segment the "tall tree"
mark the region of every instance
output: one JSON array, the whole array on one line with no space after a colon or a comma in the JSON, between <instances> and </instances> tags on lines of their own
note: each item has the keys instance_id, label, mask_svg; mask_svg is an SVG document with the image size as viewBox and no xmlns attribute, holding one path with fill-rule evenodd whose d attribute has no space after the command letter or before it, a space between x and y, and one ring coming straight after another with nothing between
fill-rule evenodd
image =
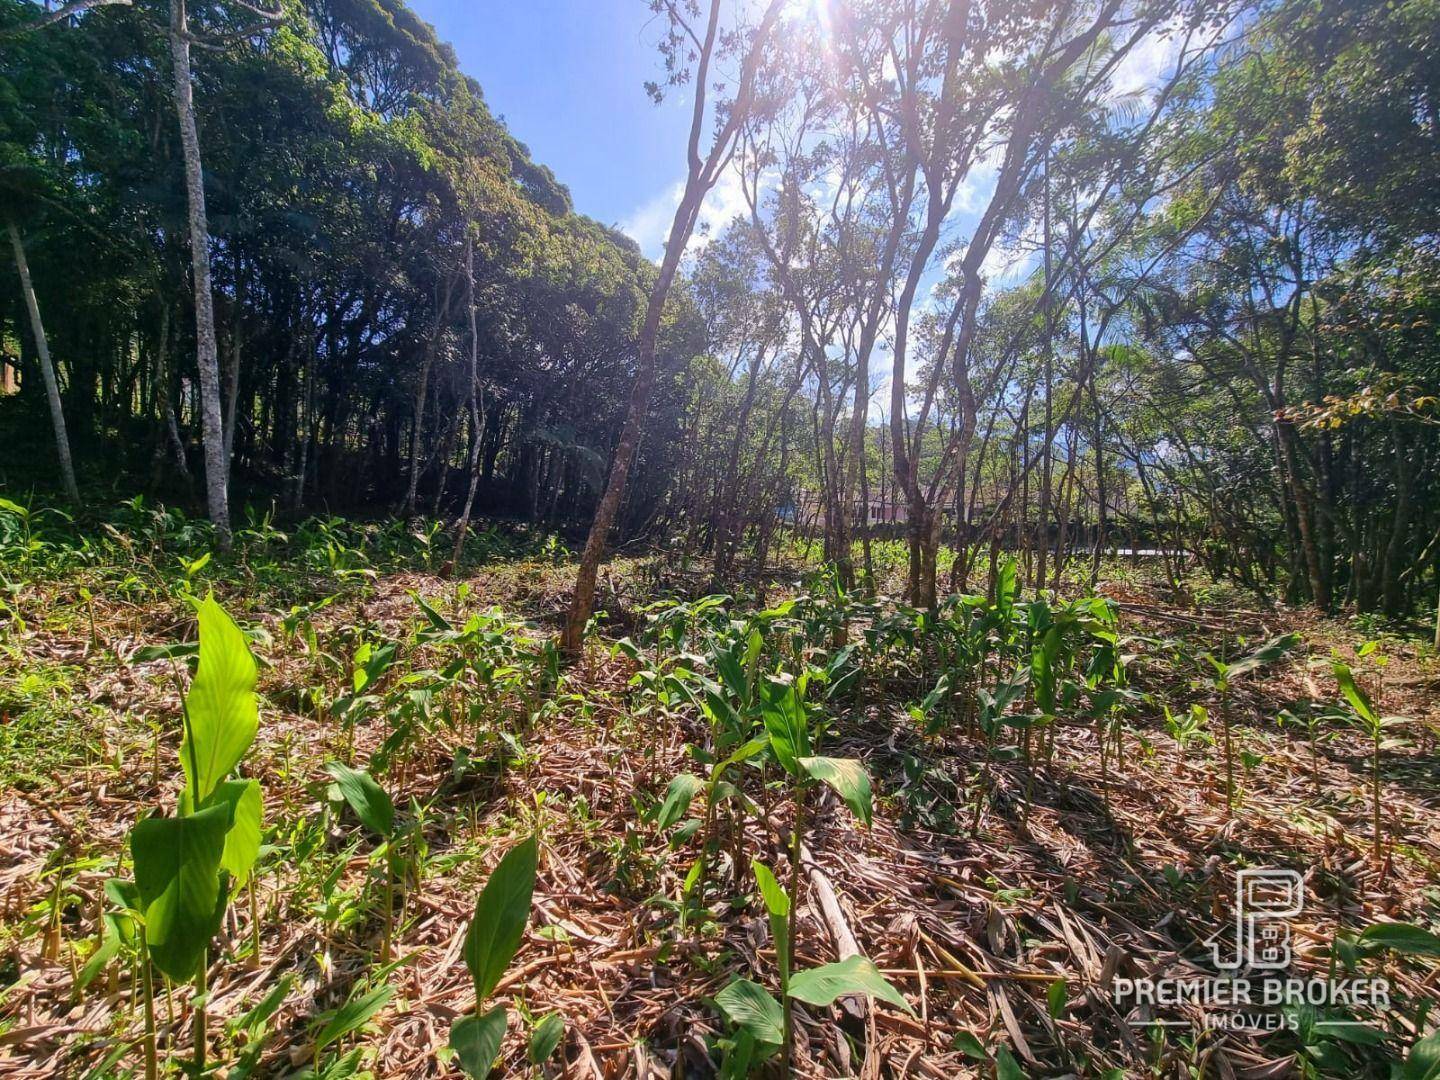
<instances>
[{"instance_id":1,"label":"tall tree","mask_svg":"<svg viewBox=\"0 0 1440 1080\"><path fill-rule=\"evenodd\" d=\"M741 67L734 98L717 110L718 124L711 146L703 155L701 145L707 120L707 96L711 89L712 68L720 43L721 0L710 0L708 18L700 34L689 20L697 8L682 9L672 0L654 0L654 9L667 15L672 26L667 41L672 59L693 46L695 50L694 87L685 184L671 224L658 275L651 290L637 344L636 374L622 431L612 459L608 481L594 515L578 568L573 595L561 640L563 651L572 657L580 655L585 630L593 610L598 573L643 430L655 378L657 340L665 304L696 223L703 200L732 159L738 135L751 108L756 77L769 36L780 15L783 0L770 0L754 32L741 36Z\"/></svg>"},{"instance_id":2,"label":"tall tree","mask_svg":"<svg viewBox=\"0 0 1440 1080\"><path fill-rule=\"evenodd\" d=\"M229 505L229 462L221 399L221 387L210 262L210 231L191 69L191 47L197 40L190 30L186 0L170 0L169 40L173 70L173 93L179 126L187 204L195 319L196 357L199 378L201 422L208 510L221 549L228 549L232 542ZM281 11L265 11L242 0L231 0L248 13L267 23L280 19ZM252 25L231 35L240 37L256 33L260 27Z\"/></svg>"},{"instance_id":3,"label":"tall tree","mask_svg":"<svg viewBox=\"0 0 1440 1080\"><path fill-rule=\"evenodd\" d=\"M56 373L50 355L48 341L33 285L21 235L14 221L6 218L6 227L11 243L22 293L29 320L45 390L56 446L56 450L65 492L72 504L79 505L80 499L72 461L70 445Z\"/></svg>"}]
</instances>

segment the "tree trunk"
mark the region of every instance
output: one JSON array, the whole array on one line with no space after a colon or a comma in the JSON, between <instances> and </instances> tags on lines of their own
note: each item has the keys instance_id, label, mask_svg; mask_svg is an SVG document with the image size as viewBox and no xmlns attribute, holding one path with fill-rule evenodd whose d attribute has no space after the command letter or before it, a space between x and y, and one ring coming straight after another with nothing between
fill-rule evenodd
<instances>
[{"instance_id":1,"label":"tree trunk","mask_svg":"<svg viewBox=\"0 0 1440 1080\"><path fill-rule=\"evenodd\" d=\"M421 446L430 375L436 351L446 316L449 311L452 292L447 273L443 302L437 295L437 305L430 333L427 339L415 396L413 424L410 451L410 463L404 512L407 517L415 515L419 475L422 471Z\"/></svg>"},{"instance_id":2,"label":"tree trunk","mask_svg":"<svg viewBox=\"0 0 1440 1080\"><path fill-rule=\"evenodd\" d=\"M1315 516L1313 504L1298 462L1297 437L1290 422L1286 420L1277 420L1275 425L1281 460L1292 498L1305 566L1310 583L1312 603L1320 610L1327 613L1332 606L1328 577L1320 559L1314 524Z\"/></svg>"},{"instance_id":3,"label":"tree trunk","mask_svg":"<svg viewBox=\"0 0 1440 1080\"><path fill-rule=\"evenodd\" d=\"M68 499L78 507L80 502L56 374L51 361L48 344L21 237L15 222L7 218L7 229L11 240L23 297L28 313L50 412L63 485Z\"/></svg>"},{"instance_id":4,"label":"tree trunk","mask_svg":"<svg viewBox=\"0 0 1440 1080\"><path fill-rule=\"evenodd\" d=\"M1038 515L1038 559L1035 578L1037 593L1045 589L1047 577L1047 561L1050 551L1050 526L1053 478L1052 445L1054 438L1053 395L1054 334L1053 271L1051 248L1050 166L1048 151L1045 158L1043 193L1043 230L1045 351L1043 369L1044 407L1044 437Z\"/></svg>"},{"instance_id":5,"label":"tree trunk","mask_svg":"<svg viewBox=\"0 0 1440 1080\"><path fill-rule=\"evenodd\" d=\"M704 192L692 178L677 210L659 275L650 296L638 344L637 372L620 438L616 448L605 490L596 510L578 568L575 588L561 643L563 652L576 658L581 651L584 633L592 612L599 567L623 496L648 409L655 376L655 355L661 314Z\"/></svg>"},{"instance_id":6,"label":"tree trunk","mask_svg":"<svg viewBox=\"0 0 1440 1080\"><path fill-rule=\"evenodd\" d=\"M484 419L481 408L478 369L478 334L474 284L473 257L473 241L467 237L465 252L466 291L470 338L470 393L471 445L468 460L469 481L466 498L456 528L456 535L448 572L453 573L459 564L469 526L471 513L479 479L479 463L483 434Z\"/></svg>"},{"instance_id":7,"label":"tree trunk","mask_svg":"<svg viewBox=\"0 0 1440 1080\"><path fill-rule=\"evenodd\" d=\"M670 229L659 273L651 291L638 341L636 377L604 493L595 513L577 572L575 588L560 644L564 654L573 659L580 655L585 629L591 616L599 567L628 482L629 473L641 436L655 378L655 357L662 312L685 248L694 228L702 200L717 179L722 163L727 162L740 125L747 115L761 48L780 12L781 0L770 0L741 69L739 86L724 123L705 159L700 156L700 142L705 120L705 97L710 76L709 67L718 29L720 0L712 0L704 43L700 49L693 84L695 88L688 147L687 180Z\"/></svg>"},{"instance_id":8,"label":"tree trunk","mask_svg":"<svg viewBox=\"0 0 1440 1080\"><path fill-rule=\"evenodd\" d=\"M191 77L190 44L184 0L170 0L170 42L173 62L174 94L180 130L187 197L196 325L197 363L201 401L201 421L208 509L220 547L227 551L232 544L228 500L228 471L220 395L220 380L210 271L208 223Z\"/></svg>"},{"instance_id":9,"label":"tree trunk","mask_svg":"<svg viewBox=\"0 0 1440 1080\"><path fill-rule=\"evenodd\" d=\"M1396 496L1390 532L1384 553L1382 568L1382 606L1386 615L1395 618L1405 613L1403 578L1405 566L1405 542L1409 534L1411 513L1412 471L1408 455L1408 444L1400 425L1392 420L1390 424L1393 442L1392 453L1393 472Z\"/></svg>"}]
</instances>

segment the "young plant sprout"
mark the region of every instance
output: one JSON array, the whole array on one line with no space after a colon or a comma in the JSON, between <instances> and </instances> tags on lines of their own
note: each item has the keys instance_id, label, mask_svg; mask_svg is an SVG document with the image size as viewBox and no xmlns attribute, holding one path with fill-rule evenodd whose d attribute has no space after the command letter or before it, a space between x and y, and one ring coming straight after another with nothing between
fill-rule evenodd
<instances>
[{"instance_id":1,"label":"young plant sprout","mask_svg":"<svg viewBox=\"0 0 1440 1080\"><path fill-rule=\"evenodd\" d=\"M507 852L491 875L477 901L475 911L464 940L463 955L475 987L475 1012L454 1022L448 1044L466 1075L481 1079L491 1072L506 1030L507 1014L504 1004L482 1011L483 1005L496 988L519 947L528 919L538 863L538 842L533 835Z\"/></svg>"},{"instance_id":2,"label":"young plant sprout","mask_svg":"<svg viewBox=\"0 0 1440 1080\"><path fill-rule=\"evenodd\" d=\"M774 946L780 994L778 1002L765 988L748 979L735 979L717 994L714 1002L738 1030L721 1072L724 1077L745 1077L778 1052L781 1056L782 1075L790 1076L794 1033L792 1000L824 1008L842 997L865 993L913 1015L911 1007L868 958L858 956L793 973L794 915L792 899L767 866L757 860L751 864L767 913Z\"/></svg>"},{"instance_id":3,"label":"young plant sprout","mask_svg":"<svg viewBox=\"0 0 1440 1080\"><path fill-rule=\"evenodd\" d=\"M244 635L211 595L196 603L199 626L199 657L196 673L182 706L184 732L179 754L185 782L173 817L148 816L131 830L130 841L142 927L141 944L146 1019L145 1064L147 1080L157 1075L151 964L174 982L195 981L196 999L193 1022L193 1068L206 1068L206 974L208 945L220 928L232 891L246 883L260 851L263 810L261 790L257 780L232 778L258 732L258 712L254 690L257 668Z\"/></svg>"},{"instance_id":4,"label":"young plant sprout","mask_svg":"<svg viewBox=\"0 0 1440 1080\"><path fill-rule=\"evenodd\" d=\"M1213 672L1210 680L1219 697L1218 709L1221 721L1225 766L1225 805L1227 814L1233 812L1236 802L1236 790L1234 768L1234 754L1230 710L1230 693L1236 681L1246 675L1280 660L1301 642L1300 634L1288 633L1271 639L1249 653L1234 661L1221 660L1208 651L1200 658L1208 662Z\"/></svg>"},{"instance_id":5,"label":"young plant sprout","mask_svg":"<svg viewBox=\"0 0 1440 1080\"><path fill-rule=\"evenodd\" d=\"M1383 751L1403 745L1399 740L1385 738L1386 732L1408 722L1404 717L1381 715L1377 706L1358 683L1350 667L1341 661L1334 661L1333 672L1341 692L1353 713L1354 722L1364 733L1370 742L1371 758L1372 834L1372 853L1377 864L1383 860L1382 794L1381 789L1381 756Z\"/></svg>"},{"instance_id":6,"label":"young plant sprout","mask_svg":"<svg viewBox=\"0 0 1440 1080\"><path fill-rule=\"evenodd\" d=\"M380 963L389 964L391 957L394 922L394 887L400 846L407 833L397 827L395 809L390 797L368 772L350 768L338 762L329 762L325 768L333 779L332 789L351 809L364 826L385 841L374 856L382 864L384 909Z\"/></svg>"}]
</instances>

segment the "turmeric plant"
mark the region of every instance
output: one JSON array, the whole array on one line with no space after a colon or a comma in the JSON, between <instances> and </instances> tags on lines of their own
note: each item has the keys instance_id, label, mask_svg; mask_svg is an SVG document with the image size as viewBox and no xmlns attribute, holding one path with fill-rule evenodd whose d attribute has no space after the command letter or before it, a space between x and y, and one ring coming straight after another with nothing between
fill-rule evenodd
<instances>
[{"instance_id":1,"label":"turmeric plant","mask_svg":"<svg viewBox=\"0 0 1440 1080\"><path fill-rule=\"evenodd\" d=\"M199 627L198 669L182 704L184 731L179 755L186 783L173 816L147 816L134 826L129 836L142 929L141 962L146 1019L145 1066L147 1080L157 1076L151 964L176 983L194 979L197 994L193 1022L194 1066L197 1072L206 1068L206 975L208 946L221 925L231 894L248 880L259 853L264 812L259 781L233 776L258 732L258 712L254 687L258 670L244 635L211 595L196 603Z\"/></svg>"},{"instance_id":2,"label":"turmeric plant","mask_svg":"<svg viewBox=\"0 0 1440 1080\"><path fill-rule=\"evenodd\" d=\"M1213 672L1210 681L1219 696L1219 713L1221 721L1225 768L1225 804L1227 814L1234 810L1235 802L1234 755L1230 711L1230 695L1236 680L1281 659L1300 643L1300 634L1290 633L1271 639L1249 653L1232 662L1216 658L1212 653L1204 653L1201 658L1209 664Z\"/></svg>"},{"instance_id":3,"label":"turmeric plant","mask_svg":"<svg viewBox=\"0 0 1440 1080\"><path fill-rule=\"evenodd\" d=\"M1385 732L1405 722L1404 717L1382 716L1374 702L1358 684L1350 667L1337 660L1333 665L1333 672L1342 694L1353 711L1355 721L1370 741L1372 814L1372 853L1377 863L1383 859L1382 795L1381 788L1381 752L1398 745L1398 741L1385 739Z\"/></svg>"},{"instance_id":4,"label":"turmeric plant","mask_svg":"<svg viewBox=\"0 0 1440 1080\"><path fill-rule=\"evenodd\" d=\"M465 1074L479 1079L488 1075L499 1052L508 1020L504 1004L482 1011L485 1001L495 990L519 946L529 915L538 861L538 842L533 836L506 852L480 894L463 946L463 955L474 984L476 1001L475 1012L456 1021L452 1027L449 1045Z\"/></svg>"},{"instance_id":5,"label":"turmeric plant","mask_svg":"<svg viewBox=\"0 0 1440 1080\"><path fill-rule=\"evenodd\" d=\"M796 973L792 971L794 935L792 900L770 869L757 860L751 863L766 911L774 945L781 1000L750 979L735 979L716 995L715 1004L738 1029L721 1071L724 1078L747 1076L778 1051L782 1058L782 1075L790 1076L794 1030L791 1002L795 1000L825 1008L841 997L858 994L870 995L913 1015L912 1008L869 959L858 955Z\"/></svg>"}]
</instances>

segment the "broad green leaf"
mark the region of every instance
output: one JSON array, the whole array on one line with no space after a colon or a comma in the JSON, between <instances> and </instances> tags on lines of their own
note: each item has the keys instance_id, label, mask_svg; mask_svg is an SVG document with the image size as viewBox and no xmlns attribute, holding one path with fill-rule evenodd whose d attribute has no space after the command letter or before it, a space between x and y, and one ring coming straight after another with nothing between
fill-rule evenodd
<instances>
[{"instance_id":1,"label":"broad green leaf","mask_svg":"<svg viewBox=\"0 0 1440 1080\"><path fill-rule=\"evenodd\" d=\"M656 827L662 830L669 828L687 812L694 797L704 786L704 780L692 774L683 773L676 776L669 785L665 799L655 815Z\"/></svg>"},{"instance_id":2,"label":"broad green leaf","mask_svg":"<svg viewBox=\"0 0 1440 1080\"><path fill-rule=\"evenodd\" d=\"M1056 711L1056 663L1061 643L1061 626L1052 625L1045 631L1039 648L1033 651L1031 657L1031 673L1035 702L1044 714L1053 716Z\"/></svg>"},{"instance_id":3,"label":"broad green leaf","mask_svg":"<svg viewBox=\"0 0 1440 1080\"><path fill-rule=\"evenodd\" d=\"M475 912L465 938L464 959L475 983L477 1002L483 1002L495 988L519 946L529 915L538 861L538 844L533 835L507 852L490 877L477 902Z\"/></svg>"},{"instance_id":4,"label":"broad green leaf","mask_svg":"<svg viewBox=\"0 0 1440 1080\"><path fill-rule=\"evenodd\" d=\"M1235 662L1228 665L1225 673L1228 680L1232 682L1240 676L1272 663L1282 658L1300 643L1302 637L1297 633L1289 633L1274 638Z\"/></svg>"},{"instance_id":5,"label":"broad green leaf","mask_svg":"<svg viewBox=\"0 0 1440 1080\"><path fill-rule=\"evenodd\" d=\"M1358 715L1369 725L1378 726L1380 719L1370 699L1355 681L1352 671L1346 664L1336 661L1333 666L1334 676L1344 696Z\"/></svg>"},{"instance_id":6,"label":"broad green leaf","mask_svg":"<svg viewBox=\"0 0 1440 1080\"><path fill-rule=\"evenodd\" d=\"M914 1013L906 1001L881 974L872 961L862 956L856 955L836 963L828 964L797 973L790 979L789 996L816 1006L828 1006L840 996L864 993L889 1003L909 1013Z\"/></svg>"},{"instance_id":7,"label":"broad green leaf","mask_svg":"<svg viewBox=\"0 0 1440 1080\"><path fill-rule=\"evenodd\" d=\"M738 642L735 647L718 650L714 653L714 663L716 671L728 692L737 700L743 703L747 695L748 685L743 658L738 655Z\"/></svg>"},{"instance_id":8,"label":"broad green leaf","mask_svg":"<svg viewBox=\"0 0 1440 1080\"><path fill-rule=\"evenodd\" d=\"M995 1054L996 1080L1025 1080L1025 1076L1018 1063L1008 1049L1002 1046L998 1048Z\"/></svg>"},{"instance_id":9,"label":"broad green leaf","mask_svg":"<svg viewBox=\"0 0 1440 1080\"><path fill-rule=\"evenodd\" d=\"M527 1057L532 1064L537 1066L548 1060L554 1053L564 1035L565 1025L563 1016L557 1012L551 1012L537 1021L530 1037L527 1050Z\"/></svg>"},{"instance_id":10,"label":"broad green leaf","mask_svg":"<svg viewBox=\"0 0 1440 1080\"><path fill-rule=\"evenodd\" d=\"M949 673L940 675L935 685L927 694L918 706L912 706L910 711L912 716L923 724L927 734L934 734L938 732L939 718L933 721L929 719L931 713L950 692L950 680Z\"/></svg>"},{"instance_id":11,"label":"broad green leaf","mask_svg":"<svg viewBox=\"0 0 1440 1080\"><path fill-rule=\"evenodd\" d=\"M130 841L136 880L145 921L148 947L156 967L176 982L190 979L205 949L218 930L227 897L220 881L221 860L230 823L230 807L222 803L188 816L143 819L131 830Z\"/></svg>"},{"instance_id":12,"label":"broad green leaf","mask_svg":"<svg viewBox=\"0 0 1440 1080\"><path fill-rule=\"evenodd\" d=\"M762 716L777 762L791 775L799 775L798 759L809 756L810 750L807 721L803 700L795 684L767 678L761 685Z\"/></svg>"},{"instance_id":13,"label":"broad green leaf","mask_svg":"<svg viewBox=\"0 0 1440 1080\"><path fill-rule=\"evenodd\" d=\"M325 767L334 780L340 793L364 826L382 837L389 838L393 829L395 812L392 800L368 772L350 768L338 762L328 762Z\"/></svg>"},{"instance_id":14,"label":"broad green leaf","mask_svg":"<svg viewBox=\"0 0 1440 1080\"><path fill-rule=\"evenodd\" d=\"M781 1046L783 1039L783 1012L781 1004L766 990L755 982L744 979L737 979L726 986L715 997L716 1005L729 1020L762 1046Z\"/></svg>"},{"instance_id":15,"label":"broad green leaf","mask_svg":"<svg viewBox=\"0 0 1440 1080\"><path fill-rule=\"evenodd\" d=\"M433 628L442 631L452 630L452 624L415 591L411 590L410 595L430 623Z\"/></svg>"},{"instance_id":16,"label":"broad green leaf","mask_svg":"<svg viewBox=\"0 0 1440 1080\"><path fill-rule=\"evenodd\" d=\"M972 1032L965 1030L961 1030L955 1034L952 1040L952 1046L971 1059L976 1061L989 1062L990 1056L984 1046Z\"/></svg>"},{"instance_id":17,"label":"broad green leaf","mask_svg":"<svg viewBox=\"0 0 1440 1080\"><path fill-rule=\"evenodd\" d=\"M723 1055L720 1068L717 1074L718 1080L746 1080L755 1075L761 1062L779 1050L777 1045L769 1045L762 1048L750 1034L742 1028L737 1028Z\"/></svg>"},{"instance_id":18,"label":"broad green leaf","mask_svg":"<svg viewBox=\"0 0 1440 1080\"><path fill-rule=\"evenodd\" d=\"M1440 936L1416 925L1404 923L1375 923L1366 928L1359 936L1360 943L1371 948L1387 948L1409 955L1440 956Z\"/></svg>"},{"instance_id":19,"label":"broad green leaf","mask_svg":"<svg viewBox=\"0 0 1440 1080\"><path fill-rule=\"evenodd\" d=\"M790 911L790 899L769 868L763 863L757 860L752 860L752 865L767 911L772 917L787 918Z\"/></svg>"},{"instance_id":20,"label":"broad green leaf","mask_svg":"<svg viewBox=\"0 0 1440 1080\"><path fill-rule=\"evenodd\" d=\"M763 737L750 740L744 744L733 753L713 767L711 774L712 782L717 781L721 774L731 766L747 760L764 751L769 744L768 738Z\"/></svg>"},{"instance_id":21,"label":"broad green leaf","mask_svg":"<svg viewBox=\"0 0 1440 1080\"><path fill-rule=\"evenodd\" d=\"M353 692L358 694L372 686L394 662L398 649L397 643L390 642L378 647L366 641L356 652L354 669L352 673Z\"/></svg>"},{"instance_id":22,"label":"broad green leaf","mask_svg":"<svg viewBox=\"0 0 1440 1080\"><path fill-rule=\"evenodd\" d=\"M706 689L703 708L713 730L738 739L738 733L743 731L744 724L738 712L718 689Z\"/></svg>"},{"instance_id":23,"label":"broad green leaf","mask_svg":"<svg viewBox=\"0 0 1440 1080\"><path fill-rule=\"evenodd\" d=\"M256 737L258 715L254 688L258 669L244 635L210 594L197 604L199 631L199 659L197 671L185 700L186 729L180 753L188 787L198 805L204 805L217 785L235 768Z\"/></svg>"},{"instance_id":24,"label":"broad green leaf","mask_svg":"<svg viewBox=\"0 0 1440 1080\"><path fill-rule=\"evenodd\" d=\"M997 573L995 591L995 608L1002 617L1008 618L1018 591L1018 577L1016 560L1011 556L1001 564Z\"/></svg>"},{"instance_id":25,"label":"broad green leaf","mask_svg":"<svg viewBox=\"0 0 1440 1080\"><path fill-rule=\"evenodd\" d=\"M263 801L260 783L255 780L234 780L222 782L211 796L210 805L224 804L230 806L231 824L226 836L221 865L230 875L236 888L246 884L257 860L261 844L263 827Z\"/></svg>"},{"instance_id":26,"label":"broad green leaf","mask_svg":"<svg viewBox=\"0 0 1440 1080\"><path fill-rule=\"evenodd\" d=\"M1317 1021L1311 1030L1314 1034L1358 1045L1372 1046L1379 1045L1387 1038L1384 1032L1372 1026L1348 1021Z\"/></svg>"},{"instance_id":27,"label":"broad green leaf","mask_svg":"<svg viewBox=\"0 0 1440 1080\"><path fill-rule=\"evenodd\" d=\"M469 1015L453 1023L449 1044L466 1075L477 1079L488 1076L498 1055L506 1029L507 1017L505 1006L499 1005L481 1015Z\"/></svg>"},{"instance_id":28,"label":"broad green leaf","mask_svg":"<svg viewBox=\"0 0 1440 1080\"><path fill-rule=\"evenodd\" d=\"M394 995L394 989L388 982L356 998L351 998L331 1013L325 1015L315 1040L316 1052L321 1052L336 1041L360 1030L380 1011L385 1007Z\"/></svg>"},{"instance_id":29,"label":"broad green leaf","mask_svg":"<svg viewBox=\"0 0 1440 1080\"><path fill-rule=\"evenodd\" d=\"M871 825L873 812L871 786L867 772L857 760L848 758L806 757L798 763L806 774L825 783L835 790L860 821L867 827Z\"/></svg>"},{"instance_id":30,"label":"broad green leaf","mask_svg":"<svg viewBox=\"0 0 1440 1080\"><path fill-rule=\"evenodd\" d=\"M1415 1043L1405 1061L1400 1073L1401 1080L1440 1080L1440 1029Z\"/></svg>"}]
</instances>

